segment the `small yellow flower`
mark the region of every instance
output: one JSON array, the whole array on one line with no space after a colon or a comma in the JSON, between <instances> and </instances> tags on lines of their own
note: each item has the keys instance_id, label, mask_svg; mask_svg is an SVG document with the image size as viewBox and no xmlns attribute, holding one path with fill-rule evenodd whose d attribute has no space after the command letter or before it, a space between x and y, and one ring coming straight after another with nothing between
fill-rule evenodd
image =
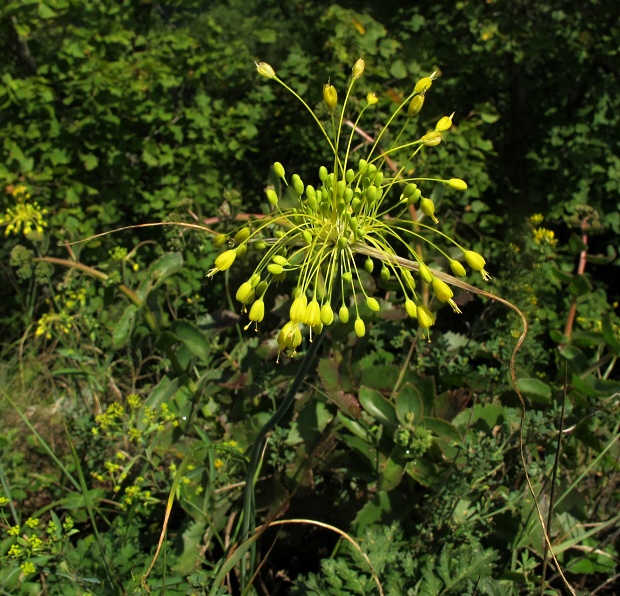
<instances>
[{"instance_id":1,"label":"small yellow flower","mask_svg":"<svg viewBox=\"0 0 620 596\"><path fill-rule=\"evenodd\" d=\"M38 518L28 518L25 523L29 528L34 529L37 527L40 521Z\"/></svg>"},{"instance_id":2,"label":"small yellow flower","mask_svg":"<svg viewBox=\"0 0 620 596\"><path fill-rule=\"evenodd\" d=\"M25 576L32 574L36 572L36 568L34 564L32 562L28 561L21 564L20 567L21 568L24 575Z\"/></svg>"},{"instance_id":3,"label":"small yellow flower","mask_svg":"<svg viewBox=\"0 0 620 596\"><path fill-rule=\"evenodd\" d=\"M224 461L218 458L214 462L214 467L217 469L215 470L220 470L224 465Z\"/></svg>"}]
</instances>

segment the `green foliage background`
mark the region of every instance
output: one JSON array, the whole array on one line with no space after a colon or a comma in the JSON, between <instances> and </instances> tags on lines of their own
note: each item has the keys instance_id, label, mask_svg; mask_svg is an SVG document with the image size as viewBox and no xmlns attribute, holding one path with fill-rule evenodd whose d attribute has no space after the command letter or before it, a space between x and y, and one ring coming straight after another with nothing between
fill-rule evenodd
<instances>
[{"instance_id":1,"label":"green foliage background","mask_svg":"<svg viewBox=\"0 0 620 596\"><path fill-rule=\"evenodd\" d=\"M612 594L618 571L618 374L615 366L620 349L617 238L620 233L620 137L619 6L611 0L560 1L360 2L137 0L9 0L0 7L0 143L0 213L14 206L13 188L23 183L48 214L44 235L5 235L0 246L1 419L0 482L8 500L0 532L0 586L5 593L96 594L141 592L140 580L154 555L170 490L177 498L161 556L148 582L168 593L216 593L211 585L226 549L230 515L238 515L248 448L295 373L296 361L271 366L275 343L268 326L258 334L241 333L230 295L251 270L246 265L220 281L204 282L216 253L205 235L169 226L126 230L67 248L60 245L119 227L154 222L203 221L221 231L232 227L235 215L262 212L271 164L277 160L309 182L330 155L310 119L290 95L256 75L253 60L265 60L324 117L321 86L329 80L341 90L358 56L367 62L357 96L374 90L381 100L365 131L372 135L424 74L442 72L420 117L420 131L456 110L451 137L419 165L434 175L466 179L470 190L459 195L435 195L444 230L484 253L495 278L492 291L515 303L527 316L531 331L518 359L519 387L528 399L527 455L534 486L548 504L552 469L559 469L552 537L570 582L580 589ZM289 420L271 438L258 488L259 517L274 514L320 520L349 532L360 543L389 594L515 594L564 589L553 566L544 572L542 538L518 455L519 406L508 376L508 360L520 331L520 320L495 303L478 300L466 304L460 317L442 316L430 344L421 343L395 306L377 315L364 341L356 341L349 326L333 330ZM367 594L376 588L366 561L326 531L290 526L265 538L260 593ZM434 436L432 446L408 466L393 491L378 489L382 469L395 452L394 432L405 425L397 404L404 399L420 415L415 437ZM54 523L48 550L31 553L39 572L25 577L9 551L18 539L6 531L31 517ZM82 275L73 267L32 262L33 256L63 259L92 268ZM58 316L48 338L35 332L47 312ZM569 430L555 461L560 418ZM124 407L116 418L107 408L115 402ZM268 316L278 322L283 312L276 307ZM135 302L118 284L135 291ZM137 497L123 502L135 485Z\"/></svg>"}]
</instances>

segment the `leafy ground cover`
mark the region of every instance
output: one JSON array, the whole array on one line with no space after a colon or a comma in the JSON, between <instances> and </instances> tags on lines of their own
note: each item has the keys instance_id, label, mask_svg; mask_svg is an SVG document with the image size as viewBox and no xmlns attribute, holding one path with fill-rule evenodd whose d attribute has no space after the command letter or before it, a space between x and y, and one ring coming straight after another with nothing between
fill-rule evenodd
<instances>
[{"instance_id":1,"label":"leafy ground cover","mask_svg":"<svg viewBox=\"0 0 620 596\"><path fill-rule=\"evenodd\" d=\"M4 65L0 98L3 159L0 168L1 353L0 376L0 590L5 594L532 594L615 594L618 585L619 327L616 277L619 226L617 3L591 0L570 11L549 2L434 3L420 8L397 2L325 5L300 2L87 2L30 0L6 2L0 10ZM340 163L329 148L341 131ZM484 267L494 278L484 285L477 270Z\"/></svg>"}]
</instances>

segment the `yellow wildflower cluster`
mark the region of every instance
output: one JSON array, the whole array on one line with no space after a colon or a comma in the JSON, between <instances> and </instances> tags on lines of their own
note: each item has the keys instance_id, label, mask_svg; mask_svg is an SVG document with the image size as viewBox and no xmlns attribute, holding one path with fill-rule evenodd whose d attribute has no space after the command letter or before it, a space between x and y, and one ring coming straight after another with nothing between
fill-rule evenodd
<instances>
[{"instance_id":1,"label":"yellow wildflower cluster","mask_svg":"<svg viewBox=\"0 0 620 596\"><path fill-rule=\"evenodd\" d=\"M412 140L404 140L409 123L420 112L436 73L419 79L410 95L395 111L378 135L366 157L352 162L351 147L356 128L367 109L379 101L373 93L368 95L364 106L354 120L355 126L347 138L342 127L348 99L354 84L364 71L364 61L360 59L353 68L343 107L338 111L338 92L331 83L324 87L324 102L331 116L332 136L305 101L282 81L267 63L256 64L260 74L277 82L299 99L318 124L333 153L333 166L319 168L317 186L306 185L296 173L287 179L282 163L274 163L274 174L295 201L294 207L282 209L281 196L272 187L265 192L271 214L250 226L243 227L232 234L216 236L214 245L228 247L216 259L208 277L227 269L252 246L265 252L252 276L237 289L236 297L249 317L249 325L257 326L265 317L265 296L270 286L292 275L296 280L289 320L277 335L278 350L293 354L302 341L302 326L310 328L310 337L338 319L345 323L353 319L355 333L361 338L367 331L359 308L362 302L369 311L380 311L379 300L368 294L357 263L363 257L366 273L372 274L377 264L383 282L393 281L403 294L406 313L417 320L425 335L435 322L435 316L423 297L427 292L417 293L413 271L427 284L439 302L449 304L456 313L460 312L448 282L452 277L430 270L417 247L422 241L445 257L454 276L463 276L467 273L463 264L426 238L425 233L434 233L458 249L464 262L488 280L483 256L463 247L445 234L422 221L424 216L438 224L433 201L425 196L418 183L434 182L456 191L466 191L467 185L462 179L413 178L406 175L412 160L421 152L442 142L444 136L452 127L453 114L440 118L434 129ZM379 149L388 127L405 112L401 128L389 150ZM396 172L384 173L385 160L400 154L402 166Z\"/></svg>"},{"instance_id":2,"label":"yellow wildflower cluster","mask_svg":"<svg viewBox=\"0 0 620 596\"><path fill-rule=\"evenodd\" d=\"M40 206L37 201L31 201L31 195L26 186L22 184L15 186L6 186L5 191L14 198L14 206L8 207L0 219L0 223L6 226L4 233L5 237L11 234L17 235L22 233L27 237L34 232L38 234L42 234L47 224L45 217L48 211Z\"/></svg>"},{"instance_id":3,"label":"yellow wildflower cluster","mask_svg":"<svg viewBox=\"0 0 620 596\"><path fill-rule=\"evenodd\" d=\"M58 294L54 297L54 310L44 314L41 317L37 322L35 333L37 337L44 336L48 341L52 338L54 334L65 335L69 335L73 329L78 313L72 313L69 311L85 307L87 294L85 287L76 291L68 289Z\"/></svg>"},{"instance_id":4,"label":"yellow wildflower cluster","mask_svg":"<svg viewBox=\"0 0 620 596\"><path fill-rule=\"evenodd\" d=\"M533 233L534 243L541 245L547 245L552 247L557 244L557 240L553 231L542 227L534 229Z\"/></svg>"}]
</instances>

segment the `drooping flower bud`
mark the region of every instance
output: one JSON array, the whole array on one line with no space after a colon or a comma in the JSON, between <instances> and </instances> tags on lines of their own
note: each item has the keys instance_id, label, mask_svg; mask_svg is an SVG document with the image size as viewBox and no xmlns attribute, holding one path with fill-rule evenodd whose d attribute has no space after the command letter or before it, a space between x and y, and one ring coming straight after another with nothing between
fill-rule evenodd
<instances>
[{"instance_id":1,"label":"drooping flower bud","mask_svg":"<svg viewBox=\"0 0 620 596\"><path fill-rule=\"evenodd\" d=\"M426 198L422 198L420 204L420 210L434 221L434 223L438 223L438 220L435 215L435 206L432 200Z\"/></svg>"},{"instance_id":2,"label":"drooping flower bud","mask_svg":"<svg viewBox=\"0 0 620 596\"><path fill-rule=\"evenodd\" d=\"M417 318L417 307L414 301L408 298L405 302L405 309L408 315L412 318Z\"/></svg>"},{"instance_id":3,"label":"drooping flower bud","mask_svg":"<svg viewBox=\"0 0 620 596\"><path fill-rule=\"evenodd\" d=\"M236 300L242 303L244 303L247 301L253 290L252 286L250 282L243 282L236 292Z\"/></svg>"},{"instance_id":4,"label":"drooping flower bud","mask_svg":"<svg viewBox=\"0 0 620 596\"><path fill-rule=\"evenodd\" d=\"M357 336L357 337L361 338L364 337L366 331L365 330L365 325L362 319L358 317L355 321L354 325L354 329Z\"/></svg>"},{"instance_id":5,"label":"drooping flower bud","mask_svg":"<svg viewBox=\"0 0 620 596\"><path fill-rule=\"evenodd\" d=\"M345 324L348 323L349 319L349 312L348 308L344 305L342 305L339 310L339 318L341 322Z\"/></svg>"},{"instance_id":6,"label":"drooping flower bud","mask_svg":"<svg viewBox=\"0 0 620 596\"><path fill-rule=\"evenodd\" d=\"M418 94L413 97L408 107L408 116L413 117L417 116L421 110L423 106L425 98L425 94Z\"/></svg>"},{"instance_id":7,"label":"drooping flower bud","mask_svg":"<svg viewBox=\"0 0 620 596\"><path fill-rule=\"evenodd\" d=\"M370 257L367 257L367 258L364 265L366 271L371 275L374 269L374 263Z\"/></svg>"},{"instance_id":8,"label":"drooping flower bud","mask_svg":"<svg viewBox=\"0 0 620 596\"><path fill-rule=\"evenodd\" d=\"M247 330L253 321L256 323L256 331L257 329L257 324L263 320L264 316L264 301L261 299L257 299L252 305L250 309L249 315L250 323L244 327Z\"/></svg>"},{"instance_id":9,"label":"drooping flower bud","mask_svg":"<svg viewBox=\"0 0 620 596\"><path fill-rule=\"evenodd\" d=\"M431 131L420 138L423 145L428 146L435 146L441 143L442 137L441 132L437 131Z\"/></svg>"},{"instance_id":10,"label":"drooping flower bud","mask_svg":"<svg viewBox=\"0 0 620 596\"><path fill-rule=\"evenodd\" d=\"M367 297L366 302L366 304L371 311L377 312L380 310L380 306L378 302L375 298L371 297Z\"/></svg>"},{"instance_id":11,"label":"drooping flower bud","mask_svg":"<svg viewBox=\"0 0 620 596\"><path fill-rule=\"evenodd\" d=\"M323 95L324 101L328 109L332 112L335 110L337 103L337 92L334 86L329 83L324 86L323 91Z\"/></svg>"},{"instance_id":12,"label":"drooping flower bud","mask_svg":"<svg viewBox=\"0 0 620 596\"><path fill-rule=\"evenodd\" d=\"M417 308L417 318L420 325L423 329L427 329L431 327L435 322L435 318L430 310L424 305L419 305Z\"/></svg>"},{"instance_id":13,"label":"drooping flower bud","mask_svg":"<svg viewBox=\"0 0 620 596\"><path fill-rule=\"evenodd\" d=\"M334 317L333 309L329 303L325 303L321 308L320 317L322 323L327 326L331 325L333 323Z\"/></svg>"},{"instance_id":14,"label":"drooping flower bud","mask_svg":"<svg viewBox=\"0 0 620 596\"><path fill-rule=\"evenodd\" d=\"M389 268L384 265L386 264L383 264L381 269L380 276L383 282L387 282L390 280L391 274Z\"/></svg>"},{"instance_id":15,"label":"drooping flower bud","mask_svg":"<svg viewBox=\"0 0 620 596\"><path fill-rule=\"evenodd\" d=\"M288 265L288 262L286 258L281 255L275 255L272 257L272 261L277 264L282 266L283 267Z\"/></svg>"},{"instance_id":16,"label":"drooping flower bud","mask_svg":"<svg viewBox=\"0 0 620 596\"><path fill-rule=\"evenodd\" d=\"M436 124L435 130L441 132L447 131L451 128L452 124L452 119L454 115L454 111L451 116L447 117L447 116L442 117Z\"/></svg>"},{"instance_id":17,"label":"drooping flower bud","mask_svg":"<svg viewBox=\"0 0 620 596\"><path fill-rule=\"evenodd\" d=\"M448 186L449 186L454 189L459 191L463 191L467 189L468 187L466 182L461 179L457 179L453 178L449 180L448 181Z\"/></svg>"},{"instance_id":18,"label":"drooping flower bud","mask_svg":"<svg viewBox=\"0 0 620 596\"><path fill-rule=\"evenodd\" d=\"M363 59L359 58L353 67L352 72L352 77L357 80L361 76L364 71L365 67L365 63Z\"/></svg>"},{"instance_id":19,"label":"drooping flower bud","mask_svg":"<svg viewBox=\"0 0 620 596\"><path fill-rule=\"evenodd\" d=\"M420 263L419 266L419 271L420 275L425 282L431 284L433 279L433 276L430 270L424 263Z\"/></svg>"},{"instance_id":20,"label":"drooping flower bud","mask_svg":"<svg viewBox=\"0 0 620 596\"><path fill-rule=\"evenodd\" d=\"M410 271L406 269L405 269L401 271L401 276L412 291L415 289L416 285L415 279L413 277Z\"/></svg>"},{"instance_id":21,"label":"drooping flower bud","mask_svg":"<svg viewBox=\"0 0 620 596\"><path fill-rule=\"evenodd\" d=\"M438 278L433 278L432 283L432 287L436 296L439 300L439 301L444 303L453 297L453 292L449 285L442 280Z\"/></svg>"},{"instance_id":22,"label":"drooping flower bud","mask_svg":"<svg viewBox=\"0 0 620 596\"><path fill-rule=\"evenodd\" d=\"M239 245L236 250L237 257L242 258L244 257L247 251L248 247L246 243Z\"/></svg>"},{"instance_id":23,"label":"drooping flower bud","mask_svg":"<svg viewBox=\"0 0 620 596\"><path fill-rule=\"evenodd\" d=\"M215 259L214 268L209 271L206 277L212 277L219 271L224 271L230 268L234 262L237 256L237 252L241 246L237 249L228 250L218 255L219 256Z\"/></svg>"},{"instance_id":24,"label":"drooping flower bud","mask_svg":"<svg viewBox=\"0 0 620 596\"><path fill-rule=\"evenodd\" d=\"M479 271L485 281L491 280L491 276L485 271L484 267L486 263L485 259L478 253L471 251L464 251L464 257L467 263L474 271Z\"/></svg>"},{"instance_id":25,"label":"drooping flower bud","mask_svg":"<svg viewBox=\"0 0 620 596\"><path fill-rule=\"evenodd\" d=\"M307 299L305 295L299 295L293 302L290 308L290 318L292 322L297 323L305 323L307 315Z\"/></svg>"},{"instance_id":26,"label":"drooping flower bud","mask_svg":"<svg viewBox=\"0 0 620 596\"><path fill-rule=\"evenodd\" d=\"M466 275L466 271L462 264L458 261L454 260L450 260L450 267L454 275L458 277L463 277Z\"/></svg>"},{"instance_id":27,"label":"drooping flower bud","mask_svg":"<svg viewBox=\"0 0 620 596\"><path fill-rule=\"evenodd\" d=\"M321 322L321 308L317 300L315 299L308 304L306 311L306 324L312 327L318 326Z\"/></svg>"},{"instance_id":28,"label":"drooping flower bud","mask_svg":"<svg viewBox=\"0 0 620 596\"><path fill-rule=\"evenodd\" d=\"M273 80L276 76L274 69L266 62L256 63L257 70L259 74L265 77Z\"/></svg>"},{"instance_id":29,"label":"drooping flower bud","mask_svg":"<svg viewBox=\"0 0 620 596\"><path fill-rule=\"evenodd\" d=\"M370 91L367 95L366 99L369 106L374 105L378 103L378 99L375 93L371 92Z\"/></svg>"},{"instance_id":30,"label":"drooping flower bud","mask_svg":"<svg viewBox=\"0 0 620 596\"><path fill-rule=\"evenodd\" d=\"M442 302L447 302L453 309L455 313L460 314L462 313L452 298L453 296L453 292L451 288L442 280L435 277L432 282L432 286L435 294L438 299Z\"/></svg>"}]
</instances>

